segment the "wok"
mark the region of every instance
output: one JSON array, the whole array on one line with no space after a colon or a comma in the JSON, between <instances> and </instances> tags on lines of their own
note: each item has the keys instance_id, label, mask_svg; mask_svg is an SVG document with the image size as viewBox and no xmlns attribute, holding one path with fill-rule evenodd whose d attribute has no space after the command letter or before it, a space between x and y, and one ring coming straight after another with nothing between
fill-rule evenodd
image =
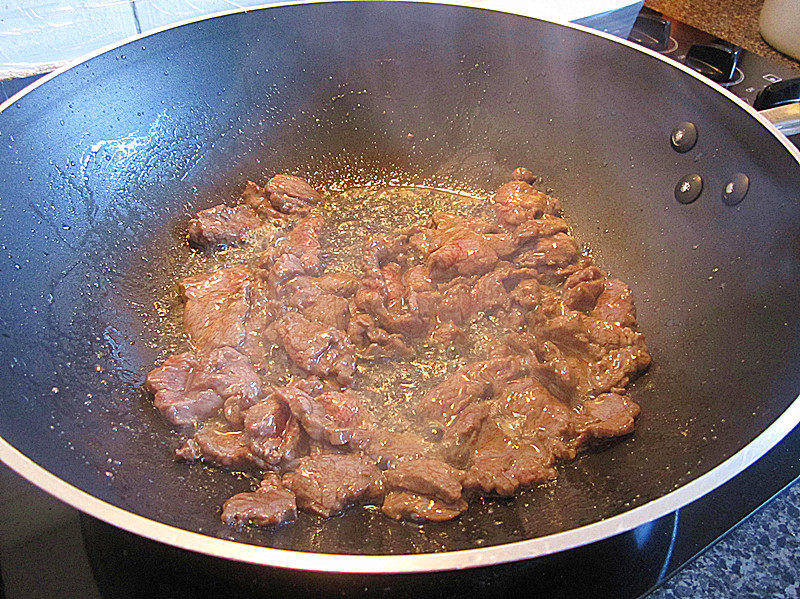
<instances>
[{"instance_id":1,"label":"wok","mask_svg":"<svg viewBox=\"0 0 800 599\"><path fill-rule=\"evenodd\" d=\"M417 3L316 3L234 12L166 29L109 49L41 81L3 105L0 114L0 305L3 388L0 400L0 458L39 487L101 520L164 543L225 558L300 569L345 572L410 572L463 568L539 556L603 539L669 513L730 479L781 439L800 420L800 275L800 155L776 129L741 101L672 61L600 33L492 11ZM355 185L378 181L492 190L518 165L529 166L560 199L578 240L590 248L601 266L632 285L655 364L631 391L644 410L634 435L561 467L557 482L522 493L511 500L481 499L455 522L423 525L396 522L362 509L324 522L306 514L278 531L227 528L218 519L222 500L250 484L220 470L175 462L171 455L179 437L155 411L140 386L166 345L176 342L163 315L170 307L155 302L185 252L184 227L192 211L236 198L243 182L290 170L318 185ZM686 154L673 151L669 133L684 120L697 125L698 144ZM687 174L700 174L705 185L697 202L683 205L673 197L676 183ZM749 193L737 207L722 202L723 187L738 172L750 177Z\"/></svg>"}]
</instances>

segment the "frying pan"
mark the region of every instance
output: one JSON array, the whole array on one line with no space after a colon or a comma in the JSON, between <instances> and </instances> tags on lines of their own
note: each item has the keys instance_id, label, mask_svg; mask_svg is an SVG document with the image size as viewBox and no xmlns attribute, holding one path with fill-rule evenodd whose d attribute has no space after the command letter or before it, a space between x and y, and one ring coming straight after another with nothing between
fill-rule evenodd
<instances>
[{"instance_id":1,"label":"frying pan","mask_svg":"<svg viewBox=\"0 0 800 599\"><path fill-rule=\"evenodd\" d=\"M177 547L252 563L334 572L418 572L486 565L539 556L604 539L673 511L736 475L781 439L800 420L800 285L800 155L772 125L736 98L668 59L596 32L487 10L417 3L313 3L227 13L136 38L51 75L3 105L0 114L0 178L1 460L64 502L116 526ZM325 522L303 513L295 524L274 531L225 527L218 518L223 499L250 486L249 480L217 469L175 462L171 456L179 438L140 391L145 373L169 350L181 346L171 323L177 306L173 280L187 254L184 225L193 211L236 198L244 181L287 171L306 176L318 187L386 182L491 191L519 164L533 169L561 202L577 237L607 271L631 284L655 364L631 391L644 410L634 435L561 467L558 481L505 500L482 498L455 522L434 524L396 523L372 511L356 509ZM679 154L670 147L671 130L688 120L699 132L695 148ZM685 175L702 177L703 191L694 203L677 203L674 188ZM736 207L722 201L723 188L739 172L749 177L749 191Z\"/></svg>"}]
</instances>

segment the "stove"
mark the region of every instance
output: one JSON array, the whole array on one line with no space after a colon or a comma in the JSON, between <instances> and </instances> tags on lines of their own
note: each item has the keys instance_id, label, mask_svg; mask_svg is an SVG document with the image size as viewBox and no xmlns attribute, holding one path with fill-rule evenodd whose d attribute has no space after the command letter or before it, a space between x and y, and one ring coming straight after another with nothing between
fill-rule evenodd
<instances>
[{"instance_id":1,"label":"stove","mask_svg":"<svg viewBox=\"0 0 800 599\"><path fill-rule=\"evenodd\" d=\"M36 597L127 598L147 597L196 598L218 596L306 597L311 596L449 597L466 596L504 596L526 588L554 598L590 594L594 597L634 598L642 595L800 476L800 427L755 464L718 489L674 513L623 534L588 546L539 559L454 573L383 576L306 574L229 562L179 550L126 533L61 504L0 465L0 598L27 599ZM795 71L644 8L629 38L700 70L750 104L770 85L800 76L800 69ZM0 81L0 102L36 78ZM800 147L800 134L792 140Z\"/></svg>"}]
</instances>

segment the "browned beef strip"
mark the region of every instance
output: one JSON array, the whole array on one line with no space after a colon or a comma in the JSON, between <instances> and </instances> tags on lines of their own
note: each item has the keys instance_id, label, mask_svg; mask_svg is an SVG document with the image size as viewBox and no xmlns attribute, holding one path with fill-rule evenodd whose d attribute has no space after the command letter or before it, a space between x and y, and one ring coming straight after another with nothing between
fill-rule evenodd
<instances>
[{"instance_id":1,"label":"browned beef strip","mask_svg":"<svg viewBox=\"0 0 800 599\"><path fill-rule=\"evenodd\" d=\"M591 436L599 438L619 436L632 432L634 428L634 420L640 412L640 407L625 396L614 393L605 393L583 403L583 415L587 418L588 422L579 427L580 432L588 432Z\"/></svg>"},{"instance_id":2,"label":"browned beef strip","mask_svg":"<svg viewBox=\"0 0 800 599\"><path fill-rule=\"evenodd\" d=\"M448 236L441 246L428 256L427 265L431 271L432 277L442 279L460 275L482 274L491 270L498 261L498 255L484 237L470 229L462 228L448 229Z\"/></svg>"},{"instance_id":3,"label":"browned beef strip","mask_svg":"<svg viewBox=\"0 0 800 599\"><path fill-rule=\"evenodd\" d=\"M293 469L282 476L284 486L295 493L299 507L313 512L321 516L326 517L339 513L348 505L356 502L373 500L384 495L384 482L382 473L374 463L357 454L325 454L309 457L300 458Z\"/></svg>"},{"instance_id":4,"label":"browned beef strip","mask_svg":"<svg viewBox=\"0 0 800 599\"><path fill-rule=\"evenodd\" d=\"M512 227L519 225L526 221L539 218L546 214L558 214L561 208L557 199L535 189L529 184L523 181L511 181L498 188L493 198L498 219L501 224Z\"/></svg>"},{"instance_id":5,"label":"browned beef strip","mask_svg":"<svg viewBox=\"0 0 800 599\"><path fill-rule=\"evenodd\" d=\"M294 417L298 419L304 429L312 439L327 442L333 445L344 445L350 441L354 429L363 423L366 400L359 394L351 390L339 391L327 391L313 396L293 387L277 388L273 396L288 405Z\"/></svg>"},{"instance_id":6,"label":"browned beef strip","mask_svg":"<svg viewBox=\"0 0 800 599\"><path fill-rule=\"evenodd\" d=\"M354 348L342 331L310 321L300 314L289 312L277 322L277 331L283 345L292 361L305 372L325 378L332 378L342 385L347 385L352 382L355 371L355 363Z\"/></svg>"},{"instance_id":7,"label":"browned beef strip","mask_svg":"<svg viewBox=\"0 0 800 599\"><path fill-rule=\"evenodd\" d=\"M418 335L426 329L426 321L419 312L412 312L407 301L406 290L402 284L397 263L391 263L378 270L376 276L365 277L361 287L356 291L353 302L357 312L366 313L374 317L380 327L391 333L402 333L408 335Z\"/></svg>"},{"instance_id":8,"label":"browned beef strip","mask_svg":"<svg viewBox=\"0 0 800 599\"><path fill-rule=\"evenodd\" d=\"M463 484L465 489L478 489L486 493L496 493L500 495L511 495L521 486L528 486L554 478L556 474L552 467L553 457L550 451L528 438L509 436L495 417L491 417L484 422L478 435L472 457L472 464L465 476Z\"/></svg>"},{"instance_id":9,"label":"browned beef strip","mask_svg":"<svg viewBox=\"0 0 800 599\"><path fill-rule=\"evenodd\" d=\"M589 267L580 270L568 277L564 284L562 299L565 308L571 310L577 310L585 312L591 312L595 308L598 299L605 289L605 280L601 271L595 267ZM582 278L584 277L594 277L592 278Z\"/></svg>"},{"instance_id":10,"label":"browned beef strip","mask_svg":"<svg viewBox=\"0 0 800 599\"><path fill-rule=\"evenodd\" d=\"M440 443L432 442L411 431L396 432L380 426L376 426L369 428L361 428L354 430L349 445L373 459L382 468L390 468L405 460L411 460L426 457L433 457L439 454L441 449Z\"/></svg>"},{"instance_id":11,"label":"browned beef strip","mask_svg":"<svg viewBox=\"0 0 800 599\"><path fill-rule=\"evenodd\" d=\"M415 520L426 520L437 522L452 520L468 509L467 503L462 497L451 503L435 498L421 495L406 491L391 491L386 495L381 509L384 514L396 520L406 519Z\"/></svg>"},{"instance_id":12,"label":"browned beef strip","mask_svg":"<svg viewBox=\"0 0 800 599\"><path fill-rule=\"evenodd\" d=\"M493 313L499 310L507 311L511 307L512 301L511 293L521 280L531 275L530 271L516 267L509 262L502 261L498 263L495 269L479 278L472 289L471 292L475 302L475 307L477 311L485 313Z\"/></svg>"},{"instance_id":13,"label":"browned beef strip","mask_svg":"<svg viewBox=\"0 0 800 599\"><path fill-rule=\"evenodd\" d=\"M514 231L513 235L515 240L519 243L527 243L540 238L552 236L558 233L568 233L568 223L559 217L549 214L544 214L539 218L527 220L520 224Z\"/></svg>"},{"instance_id":14,"label":"browned beef strip","mask_svg":"<svg viewBox=\"0 0 800 599\"><path fill-rule=\"evenodd\" d=\"M253 209L246 205L228 206L224 204L220 205L198 212L195 218L191 219L188 224L188 236L191 244L201 247L213 247L234 245L244 241L264 224Z\"/></svg>"},{"instance_id":15,"label":"browned beef strip","mask_svg":"<svg viewBox=\"0 0 800 599\"><path fill-rule=\"evenodd\" d=\"M251 302L254 281L251 271L241 266L218 269L211 273L187 277L180 282L181 291L185 299L184 318L184 325L194 344L202 351L207 351L224 346L237 347L244 341L247 334L246 324L252 307Z\"/></svg>"},{"instance_id":16,"label":"browned beef strip","mask_svg":"<svg viewBox=\"0 0 800 599\"><path fill-rule=\"evenodd\" d=\"M279 476L274 473L268 473L255 491L236 494L226 501L223 506L221 518L227 524L254 525L271 527L295 520L297 511L294 493L283 487Z\"/></svg>"},{"instance_id":17,"label":"browned beef strip","mask_svg":"<svg viewBox=\"0 0 800 599\"><path fill-rule=\"evenodd\" d=\"M466 365L458 370L438 385L429 390L420 400L419 412L429 419L446 425L471 402L490 398L499 386L522 375L524 371L521 359L514 355L502 358L495 358Z\"/></svg>"},{"instance_id":18,"label":"browned beef strip","mask_svg":"<svg viewBox=\"0 0 800 599\"><path fill-rule=\"evenodd\" d=\"M305 317L328 327L346 330L349 318L349 307L348 300L343 297L326 292L319 282L320 278L300 275L287 281L278 289L278 294L285 306L289 306L300 310Z\"/></svg>"},{"instance_id":19,"label":"browned beef strip","mask_svg":"<svg viewBox=\"0 0 800 599\"><path fill-rule=\"evenodd\" d=\"M579 254L577 242L570 236L565 233L558 233L552 236L538 239L530 248L524 249L514 258L514 264L521 267L541 270L562 268L571 264L577 260Z\"/></svg>"},{"instance_id":20,"label":"browned beef strip","mask_svg":"<svg viewBox=\"0 0 800 599\"><path fill-rule=\"evenodd\" d=\"M348 273L338 272L322 275L316 279L316 283L324 292L345 298L351 297L359 286L361 281L358 277Z\"/></svg>"},{"instance_id":21,"label":"browned beef strip","mask_svg":"<svg viewBox=\"0 0 800 599\"><path fill-rule=\"evenodd\" d=\"M267 198L267 193L265 188L249 180L243 190L241 196L245 204L251 208L263 219L268 219L275 224L281 225L289 223L298 218L298 214L285 214L274 209Z\"/></svg>"},{"instance_id":22,"label":"browned beef strip","mask_svg":"<svg viewBox=\"0 0 800 599\"><path fill-rule=\"evenodd\" d=\"M266 463L274 466L294 459L301 436L300 428L296 419L292 414L288 405L277 400L275 392L265 400L254 405L245 411L243 415L243 424L245 435L245 440L252 453L257 456Z\"/></svg>"},{"instance_id":23,"label":"browned beef strip","mask_svg":"<svg viewBox=\"0 0 800 599\"><path fill-rule=\"evenodd\" d=\"M496 396L496 402L504 410L524 415L541 412L542 407L557 400L540 380L532 376L526 376L519 379L506 383Z\"/></svg>"},{"instance_id":24,"label":"browned beef strip","mask_svg":"<svg viewBox=\"0 0 800 599\"><path fill-rule=\"evenodd\" d=\"M320 201L320 194L306 181L300 177L284 174L279 174L270 179L265 187L266 196L273 208L279 212L287 214L306 214Z\"/></svg>"},{"instance_id":25,"label":"browned beef strip","mask_svg":"<svg viewBox=\"0 0 800 599\"><path fill-rule=\"evenodd\" d=\"M592 373L592 390L599 393L624 388L632 377L644 370L650 365L651 358L643 344L609 351L602 359L593 366Z\"/></svg>"},{"instance_id":26,"label":"browned beef strip","mask_svg":"<svg viewBox=\"0 0 800 599\"><path fill-rule=\"evenodd\" d=\"M632 294L630 288L623 282L617 279L605 279L603 290L598 296L591 316L626 327L634 326L636 322L636 312Z\"/></svg>"},{"instance_id":27,"label":"browned beef strip","mask_svg":"<svg viewBox=\"0 0 800 599\"><path fill-rule=\"evenodd\" d=\"M203 428L185 442L176 452L177 456L187 461L202 460L229 467L250 467L254 465L263 467L264 463L250 452L245 436L242 431L232 431L215 424L206 424Z\"/></svg>"},{"instance_id":28,"label":"browned beef strip","mask_svg":"<svg viewBox=\"0 0 800 599\"><path fill-rule=\"evenodd\" d=\"M444 440L451 443L459 450L468 448L476 438L484 422L493 410L494 402L490 400L469 404L456 415L446 427L444 433Z\"/></svg>"},{"instance_id":29,"label":"browned beef strip","mask_svg":"<svg viewBox=\"0 0 800 599\"><path fill-rule=\"evenodd\" d=\"M517 249L517 243L512 236L502 232L495 226L480 219L467 219L443 213L436 213L429 222L416 225L409 230L410 235L409 242L425 259L433 279L444 280L457 276L482 274L491 270L500 258L509 256Z\"/></svg>"},{"instance_id":30,"label":"browned beef strip","mask_svg":"<svg viewBox=\"0 0 800 599\"><path fill-rule=\"evenodd\" d=\"M465 331L451 322L447 322L439 325L432 331L429 338L432 343L443 347L447 347L464 344L467 339Z\"/></svg>"},{"instance_id":31,"label":"browned beef strip","mask_svg":"<svg viewBox=\"0 0 800 599\"><path fill-rule=\"evenodd\" d=\"M478 306L473 292L474 286L472 283L459 283L450 286L437 296L438 302L438 307L436 310L441 321L450 321L456 324L463 324L472 321L478 313Z\"/></svg>"},{"instance_id":32,"label":"browned beef strip","mask_svg":"<svg viewBox=\"0 0 800 599\"><path fill-rule=\"evenodd\" d=\"M454 468L442 460L434 459L418 459L400 463L397 467L386 471L385 476L387 489L396 489L410 491L418 494L431 496L449 503L455 502L461 497L464 472Z\"/></svg>"},{"instance_id":33,"label":"browned beef strip","mask_svg":"<svg viewBox=\"0 0 800 599\"><path fill-rule=\"evenodd\" d=\"M372 316L357 311L349 320L347 332L348 337L357 349L358 356L365 359L386 358L403 358L412 356L416 353L404 340L403 336L398 333L389 333L378 326Z\"/></svg>"},{"instance_id":34,"label":"browned beef strip","mask_svg":"<svg viewBox=\"0 0 800 599\"><path fill-rule=\"evenodd\" d=\"M154 404L172 424L194 424L216 412L228 401L255 403L261 392L261 379L244 356L232 348L226 347L212 351L206 355L199 355L193 352L187 352L169 357L162 366L149 372L145 385L155 395Z\"/></svg>"},{"instance_id":35,"label":"browned beef strip","mask_svg":"<svg viewBox=\"0 0 800 599\"><path fill-rule=\"evenodd\" d=\"M528 169L524 167L518 167L512 172L511 179L513 181L522 181L527 183L532 184L536 182L538 178Z\"/></svg>"},{"instance_id":36,"label":"browned beef strip","mask_svg":"<svg viewBox=\"0 0 800 599\"><path fill-rule=\"evenodd\" d=\"M418 265L406 270L402 275L402 284L410 290L419 292L424 291L429 291L433 290L433 283L431 277L430 271L426 266Z\"/></svg>"}]
</instances>

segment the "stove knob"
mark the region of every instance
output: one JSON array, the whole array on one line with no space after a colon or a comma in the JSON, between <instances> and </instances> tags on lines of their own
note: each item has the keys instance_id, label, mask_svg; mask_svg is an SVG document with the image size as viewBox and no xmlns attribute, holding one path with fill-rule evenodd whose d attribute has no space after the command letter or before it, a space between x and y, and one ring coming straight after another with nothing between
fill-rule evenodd
<instances>
[{"instance_id":1,"label":"stove knob","mask_svg":"<svg viewBox=\"0 0 800 599\"><path fill-rule=\"evenodd\" d=\"M800 101L800 78L795 78L777 82L769 85L759 92L754 101L753 107L758 110L762 110Z\"/></svg>"},{"instance_id":2,"label":"stove knob","mask_svg":"<svg viewBox=\"0 0 800 599\"><path fill-rule=\"evenodd\" d=\"M721 41L692 45L686 55L685 64L707 77L718 83L728 83L734 80L741 51L740 47Z\"/></svg>"},{"instance_id":3,"label":"stove knob","mask_svg":"<svg viewBox=\"0 0 800 599\"><path fill-rule=\"evenodd\" d=\"M669 48L669 44L671 31L671 22L665 19L658 13L654 14L642 12L636 19L628 39L640 45L656 51L663 52Z\"/></svg>"}]
</instances>

